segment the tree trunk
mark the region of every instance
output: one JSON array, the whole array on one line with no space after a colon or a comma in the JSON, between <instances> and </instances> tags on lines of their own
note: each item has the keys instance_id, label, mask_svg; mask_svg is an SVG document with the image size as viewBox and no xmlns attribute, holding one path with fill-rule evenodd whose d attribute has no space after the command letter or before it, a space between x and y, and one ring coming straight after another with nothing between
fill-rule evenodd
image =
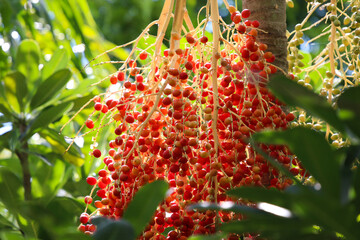
<instances>
[{"instance_id":1,"label":"tree trunk","mask_svg":"<svg viewBox=\"0 0 360 240\"><path fill-rule=\"evenodd\" d=\"M273 64L284 70L286 72L288 72L287 51L286 23L286 0L242 0L243 9L248 9L252 12L249 20L256 20L260 22L260 29L266 32L258 31L258 39L259 41L268 45L268 50L272 52L275 56L275 61Z\"/></svg>"}]
</instances>

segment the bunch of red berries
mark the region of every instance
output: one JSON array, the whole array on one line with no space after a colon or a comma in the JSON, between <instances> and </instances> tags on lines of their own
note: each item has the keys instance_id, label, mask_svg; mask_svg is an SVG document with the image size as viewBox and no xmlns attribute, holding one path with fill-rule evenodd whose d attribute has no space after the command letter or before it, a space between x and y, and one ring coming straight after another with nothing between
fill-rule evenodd
<instances>
[{"instance_id":1,"label":"bunch of red berries","mask_svg":"<svg viewBox=\"0 0 360 240\"><path fill-rule=\"evenodd\" d=\"M214 202L233 201L224 192L231 188L248 185L255 185L261 187L283 189L293 183L269 165L266 160L249 145L247 139L254 133L267 128L274 129L285 129L288 123L295 118L293 114L284 112L281 104L268 90L266 86L269 76L277 71L276 67L270 64L275 60L273 53L267 51L267 46L256 41L259 22L247 20L251 12L245 8L241 13L232 8L232 39L222 39L222 51L215 56L218 61L215 69L212 63L212 44L207 37L189 33L185 36L187 41L184 47L177 49L173 52L166 50L156 68L150 70L137 66L137 59L146 60L149 54L142 52L123 69L110 77L111 84L120 88L115 92L95 99L94 116L100 116L97 121L87 120L86 126L91 129L96 125L100 127L104 125L103 120L111 119L116 126L107 152L102 154L99 149L94 149L92 153L95 158L102 158L105 165L104 169L100 170L97 177L87 177L87 183L94 186L94 196L85 196L85 204L93 204L97 209L96 214L116 219L121 218L123 212L137 191L144 185L159 179L166 180L174 191L158 208L153 218L139 239L185 239L193 234L215 233L215 225L235 219L242 219L243 215L226 212L217 213L213 211L197 212L186 210L188 205L205 201ZM295 174L305 174L298 161L285 146L262 145L261 148ZM95 231L95 227L89 221L89 214L83 213L80 218L80 230L89 233ZM169 227L174 227L165 237L162 233ZM218 79L211 79L215 70Z\"/></svg>"}]
</instances>

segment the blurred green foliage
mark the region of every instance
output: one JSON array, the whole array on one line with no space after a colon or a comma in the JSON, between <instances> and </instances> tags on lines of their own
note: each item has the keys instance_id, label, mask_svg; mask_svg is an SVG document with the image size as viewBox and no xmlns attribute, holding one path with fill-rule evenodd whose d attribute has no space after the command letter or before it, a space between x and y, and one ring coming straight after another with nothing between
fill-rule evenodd
<instances>
[{"instance_id":1,"label":"blurred green foliage","mask_svg":"<svg viewBox=\"0 0 360 240\"><path fill-rule=\"evenodd\" d=\"M113 65L107 64L97 68L83 67L94 57L115 46L103 37L96 24L87 1L83 0L67 1L45 1L1 0L0 9L0 144L0 186L2 190L0 194L0 239L81 239L87 237L77 232L78 217L85 207L82 197L90 191L90 187L85 183L85 178L99 167L99 163L93 160L87 153L92 140L90 136L79 137L77 142L79 146L75 144L66 152L70 142L90 114L92 105L85 109L59 134L61 127L86 103L103 90L102 85L98 87L89 86L117 70ZM122 61L128 56L125 50L112 51L111 56ZM102 60L107 61L110 57L104 56ZM81 145L87 146L81 151Z\"/></svg>"}]
</instances>

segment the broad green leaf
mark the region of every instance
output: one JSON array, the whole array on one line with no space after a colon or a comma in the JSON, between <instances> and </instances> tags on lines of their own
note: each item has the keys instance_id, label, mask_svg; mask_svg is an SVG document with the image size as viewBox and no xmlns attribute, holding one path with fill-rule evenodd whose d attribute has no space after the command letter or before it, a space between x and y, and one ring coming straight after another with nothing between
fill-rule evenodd
<instances>
[{"instance_id":1,"label":"broad green leaf","mask_svg":"<svg viewBox=\"0 0 360 240\"><path fill-rule=\"evenodd\" d=\"M359 214L360 210L360 170L359 166L356 170L354 180L353 179L354 185L353 185L354 187L356 196L355 197L355 202L354 200L355 204L356 210Z\"/></svg>"},{"instance_id":2,"label":"broad green leaf","mask_svg":"<svg viewBox=\"0 0 360 240\"><path fill-rule=\"evenodd\" d=\"M67 69L63 69L58 71L53 74L43 82L40 85L37 89L37 90L35 94L32 98L30 104L31 109L34 109L44 104L56 96L60 91L66 84L71 77L71 71Z\"/></svg>"},{"instance_id":3,"label":"broad green leaf","mask_svg":"<svg viewBox=\"0 0 360 240\"><path fill-rule=\"evenodd\" d=\"M352 189L354 171L352 169L353 166L355 161L359 158L360 154L360 145L351 145L348 147L344 147L337 150L339 154L343 155L344 161L341 167L341 202L344 206L346 204L350 201L351 197L350 195L351 187ZM345 151L346 155L344 153Z\"/></svg>"},{"instance_id":4,"label":"broad green leaf","mask_svg":"<svg viewBox=\"0 0 360 240\"><path fill-rule=\"evenodd\" d=\"M134 226L132 226L129 222L124 220L125 219L118 220L114 220L106 218L101 217L97 217L92 220L92 223L96 225L97 229L93 237L96 240L104 240L102 239L111 240L120 240L118 239L127 240L135 240L135 231Z\"/></svg>"},{"instance_id":5,"label":"broad green leaf","mask_svg":"<svg viewBox=\"0 0 360 240\"><path fill-rule=\"evenodd\" d=\"M338 160L334 150L330 146L322 134L319 133L304 127L297 127L283 131L267 131L254 134L253 139L258 142L270 144L287 145L290 149L301 161L304 167L318 180L322 187L322 190L327 194L337 199L339 198L340 182L340 177Z\"/></svg>"},{"instance_id":6,"label":"broad green leaf","mask_svg":"<svg viewBox=\"0 0 360 240\"><path fill-rule=\"evenodd\" d=\"M46 108L40 112L38 116L32 121L28 132L28 136L31 136L37 129L48 126L49 124L63 116L68 110L72 108L73 104L68 102L64 103L62 103L58 105L49 107L50 108Z\"/></svg>"},{"instance_id":7,"label":"broad green leaf","mask_svg":"<svg viewBox=\"0 0 360 240\"><path fill-rule=\"evenodd\" d=\"M14 152L16 150L20 143L20 130L17 128L13 128L12 131L9 132L9 135L8 142L10 150Z\"/></svg>"},{"instance_id":8,"label":"broad green leaf","mask_svg":"<svg viewBox=\"0 0 360 240\"><path fill-rule=\"evenodd\" d=\"M4 77L10 67L9 61L8 60L8 56L9 58L8 54L3 51L1 47L0 50L0 79Z\"/></svg>"},{"instance_id":9,"label":"broad green leaf","mask_svg":"<svg viewBox=\"0 0 360 240\"><path fill-rule=\"evenodd\" d=\"M22 41L18 48L15 61L15 65L16 69L22 73L26 78L28 82L29 86L34 86L34 84L38 79L40 75L39 73L40 53L40 49L38 43L33 40L27 39Z\"/></svg>"},{"instance_id":10,"label":"broad green leaf","mask_svg":"<svg viewBox=\"0 0 360 240\"><path fill-rule=\"evenodd\" d=\"M320 66L309 73L309 74L311 81L311 85L312 85L315 92L319 92L322 87L323 83L323 77L327 73L325 72L330 70L330 63L327 63Z\"/></svg>"},{"instance_id":11,"label":"broad green leaf","mask_svg":"<svg viewBox=\"0 0 360 240\"><path fill-rule=\"evenodd\" d=\"M53 151L58 154L62 156L64 160L76 166L82 166L84 162L84 158L81 155L81 151L77 148L76 148L75 144L66 151L69 146L69 142L68 144L64 139L64 137L57 132L51 129L47 128L48 129L43 129L39 132L40 136L46 140L51 146Z\"/></svg>"},{"instance_id":12,"label":"broad green leaf","mask_svg":"<svg viewBox=\"0 0 360 240\"><path fill-rule=\"evenodd\" d=\"M71 99L75 97L81 97L79 96L84 95L87 93L91 93L97 87L91 85L98 82L98 79L85 79L81 81L80 82L78 85L76 85L74 89L66 89L66 91L63 91L62 96L61 94L62 100L66 100Z\"/></svg>"},{"instance_id":13,"label":"broad green leaf","mask_svg":"<svg viewBox=\"0 0 360 240\"><path fill-rule=\"evenodd\" d=\"M319 194L319 192L312 187L307 187L300 185L295 185L288 188L283 192L275 190L272 192L266 189L262 189L253 187L239 188L229 191L230 195L232 195L257 202L265 202L288 209L297 218L312 225L316 225L332 229L336 229L342 232L353 232L351 225L353 221L354 215L349 208L340 206L338 199L333 198L326 195ZM258 214L251 214L245 214L251 217L259 218Z\"/></svg>"},{"instance_id":14,"label":"broad green leaf","mask_svg":"<svg viewBox=\"0 0 360 240\"><path fill-rule=\"evenodd\" d=\"M14 111L19 112L23 112L25 107L25 103L24 99L26 98L28 92L26 80L25 76L20 72L19 71L15 71L15 72L10 73L5 76L3 81L4 83L4 88L6 101L9 103L10 107L12 107Z\"/></svg>"},{"instance_id":15,"label":"broad green leaf","mask_svg":"<svg viewBox=\"0 0 360 240\"><path fill-rule=\"evenodd\" d=\"M189 238L189 240L220 240L225 238L226 236L226 234L222 233L215 233L217 234L207 235L194 235Z\"/></svg>"},{"instance_id":16,"label":"broad green leaf","mask_svg":"<svg viewBox=\"0 0 360 240\"><path fill-rule=\"evenodd\" d=\"M56 197L49 202L46 196L45 198L38 198L32 201L27 201L22 204L19 207L22 217L26 219L29 227L35 230L36 239L71 239L67 235L72 235L77 232L73 230L78 223L78 219L74 216L79 216L84 211L85 205L83 202L70 197ZM78 239L84 239L80 235Z\"/></svg>"},{"instance_id":17,"label":"broad green leaf","mask_svg":"<svg viewBox=\"0 0 360 240\"><path fill-rule=\"evenodd\" d=\"M6 119L11 119L12 115L10 111L12 111L5 106L6 105L0 104L0 113L4 115Z\"/></svg>"},{"instance_id":18,"label":"broad green leaf","mask_svg":"<svg viewBox=\"0 0 360 240\"><path fill-rule=\"evenodd\" d=\"M15 227L13 223L8 220L7 218L0 214L0 229L10 228L11 229Z\"/></svg>"},{"instance_id":19,"label":"broad green leaf","mask_svg":"<svg viewBox=\"0 0 360 240\"><path fill-rule=\"evenodd\" d=\"M284 102L290 106L299 107L305 110L309 113L316 117L320 118L328 123L341 132L345 133L345 127L342 121L338 117L335 111L326 100L326 99L316 94L310 90L285 77L283 74L275 74L271 79L268 85L270 89L280 100Z\"/></svg>"},{"instance_id":20,"label":"broad green leaf","mask_svg":"<svg viewBox=\"0 0 360 240\"><path fill-rule=\"evenodd\" d=\"M12 211L17 211L18 207L21 203L22 197L22 186L21 181L13 172L8 169L4 167L0 167L0 196L1 202L3 202L6 207L7 208Z\"/></svg>"},{"instance_id":21,"label":"broad green leaf","mask_svg":"<svg viewBox=\"0 0 360 240\"><path fill-rule=\"evenodd\" d=\"M6 31L10 31L13 26L14 22L11 21L13 12L12 8L8 0L5 0L1 2L0 9L0 14L2 19L3 27L4 27Z\"/></svg>"},{"instance_id":22,"label":"broad green leaf","mask_svg":"<svg viewBox=\"0 0 360 240\"><path fill-rule=\"evenodd\" d=\"M168 188L168 184L163 181L155 181L144 186L136 193L133 199L128 206L123 215L123 218L131 223L135 230L135 236L138 236L144 229L151 219L155 212L159 204L164 200L166 192Z\"/></svg>"},{"instance_id":23,"label":"broad green leaf","mask_svg":"<svg viewBox=\"0 0 360 240\"><path fill-rule=\"evenodd\" d=\"M224 202L219 204L215 203L207 202L202 202L197 204L193 204L188 207L189 210L193 210L197 211L204 212L208 210L219 211L238 213L245 214L246 216L253 217L261 217L265 218L268 216L272 217L272 214L257 208L252 207L244 205L237 204L232 202Z\"/></svg>"},{"instance_id":24,"label":"broad green leaf","mask_svg":"<svg viewBox=\"0 0 360 240\"><path fill-rule=\"evenodd\" d=\"M292 195L283 191L280 191L274 188L268 189L257 187L238 187L240 188L235 188L230 190L226 192L228 194L226 195L234 196L240 198L244 198L252 201L259 202L265 202L286 208L290 208L291 206L291 200L295 200Z\"/></svg>"},{"instance_id":25,"label":"broad green leaf","mask_svg":"<svg viewBox=\"0 0 360 240\"><path fill-rule=\"evenodd\" d=\"M115 50L108 53L116 57L121 60L126 60L128 58L129 54L124 48L118 48ZM113 43L109 41L106 41L102 43L104 48L107 49L111 49L117 46Z\"/></svg>"},{"instance_id":26,"label":"broad green leaf","mask_svg":"<svg viewBox=\"0 0 360 240\"><path fill-rule=\"evenodd\" d=\"M46 205L45 213L49 214L50 212L52 217L53 216L55 223L59 225L68 225L68 222L73 222L74 216L78 216L84 211L84 207L85 205L82 200L80 202L73 198L69 197L55 197L50 203ZM47 202L47 199L44 199L45 202ZM55 216L57 217L55 219L54 216ZM36 214L36 212L33 213Z\"/></svg>"},{"instance_id":27,"label":"broad green leaf","mask_svg":"<svg viewBox=\"0 0 360 240\"><path fill-rule=\"evenodd\" d=\"M42 70L42 78L44 79L48 79L52 74L61 69L62 69L66 68L68 63L69 57L66 50L63 47L62 49L58 49L53 55L49 62L47 62L44 66Z\"/></svg>"},{"instance_id":28,"label":"broad green leaf","mask_svg":"<svg viewBox=\"0 0 360 240\"><path fill-rule=\"evenodd\" d=\"M40 149L38 150L41 154L33 152L29 153L30 160L32 164L36 165L37 171L32 174L32 181L33 197L36 198L45 197L51 202L51 197L56 196L58 189L59 184L63 184L63 181L67 179L66 173L68 164L61 160L61 156L57 154L51 152L51 148L46 147L50 153L43 153ZM37 146L31 146L33 151L34 149Z\"/></svg>"},{"instance_id":29,"label":"broad green leaf","mask_svg":"<svg viewBox=\"0 0 360 240\"><path fill-rule=\"evenodd\" d=\"M151 47L150 49L149 46L150 46L156 42L156 37L151 35L147 35L149 36L145 39L145 38L140 39L139 43L138 41L138 46L139 48L144 50L147 49L147 52L151 55L153 55L155 52L155 48ZM161 50L162 52L166 49L167 49L166 45L162 44L161 46Z\"/></svg>"},{"instance_id":30,"label":"broad green leaf","mask_svg":"<svg viewBox=\"0 0 360 240\"><path fill-rule=\"evenodd\" d=\"M0 239L5 240L23 240L25 239L23 235L20 231L8 231L4 230L0 232ZM32 238L31 240L33 240Z\"/></svg>"},{"instance_id":31,"label":"broad green leaf","mask_svg":"<svg viewBox=\"0 0 360 240\"><path fill-rule=\"evenodd\" d=\"M69 101L71 103L73 103L73 107L70 109L69 113L75 113L79 110L87 103L92 100L95 96L95 95L91 94L91 93L85 96L79 97ZM90 104L86 106L88 107L92 107L92 105Z\"/></svg>"},{"instance_id":32,"label":"broad green leaf","mask_svg":"<svg viewBox=\"0 0 360 240\"><path fill-rule=\"evenodd\" d=\"M223 223L220 229L225 232L243 234L247 232L260 232L261 236L267 239L287 240L290 239L310 239L317 240L324 239L329 239L329 233L322 233L316 234L310 222L304 221L294 218L282 218L274 215L266 218L254 218L238 221ZM328 238L323 238L326 236Z\"/></svg>"},{"instance_id":33,"label":"broad green leaf","mask_svg":"<svg viewBox=\"0 0 360 240\"><path fill-rule=\"evenodd\" d=\"M357 135L358 138L360 138L360 126L359 122L360 116L360 87L358 86L356 87L351 87L346 89L339 97L337 102L339 109L339 113L338 111L339 116L349 127L352 132Z\"/></svg>"}]
</instances>

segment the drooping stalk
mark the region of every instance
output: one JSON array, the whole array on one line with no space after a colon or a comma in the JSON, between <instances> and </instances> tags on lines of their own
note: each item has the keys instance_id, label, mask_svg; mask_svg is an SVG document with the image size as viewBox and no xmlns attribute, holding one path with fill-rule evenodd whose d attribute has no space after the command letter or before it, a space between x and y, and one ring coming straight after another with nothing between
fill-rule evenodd
<instances>
[{"instance_id":1,"label":"drooping stalk","mask_svg":"<svg viewBox=\"0 0 360 240\"><path fill-rule=\"evenodd\" d=\"M214 158L216 159L218 155L219 140L218 138L217 129L218 113L219 101L217 77L217 69L218 65L217 64L218 60L217 55L219 55L220 43L220 36L219 19L219 15L218 4L217 0L211 0L211 17L213 32L213 47L211 67L212 69L212 75L211 75L213 91L214 93L213 97L214 101L214 108L212 122L212 127L215 144L216 157Z\"/></svg>"},{"instance_id":2,"label":"drooping stalk","mask_svg":"<svg viewBox=\"0 0 360 240\"><path fill-rule=\"evenodd\" d=\"M185 11L186 9L186 0L177 0L175 6L175 8L174 19L171 33L170 50L170 54L174 54L174 52L179 46L180 41L181 37L181 31L183 23Z\"/></svg>"},{"instance_id":3,"label":"drooping stalk","mask_svg":"<svg viewBox=\"0 0 360 240\"><path fill-rule=\"evenodd\" d=\"M336 41L337 43L336 34L336 27L333 21L331 24L330 42L329 47L329 56L330 68L332 75L332 76L330 79L330 84L331 88L329 89L328 90L328 101L331 105L332 101L332 93L333 89L332 87L335 74L335 68L336 70L335 63L334 52ZM329 124L327 124L326 131L326 139L330 138L329 137L330 132L330 128ZM335 0L331 0L331 5L332 3L335 7L337 1ZM332 10L332 14L335 15L336 15L336 8L335 8Z\"/></svg>"}]
</instances>

